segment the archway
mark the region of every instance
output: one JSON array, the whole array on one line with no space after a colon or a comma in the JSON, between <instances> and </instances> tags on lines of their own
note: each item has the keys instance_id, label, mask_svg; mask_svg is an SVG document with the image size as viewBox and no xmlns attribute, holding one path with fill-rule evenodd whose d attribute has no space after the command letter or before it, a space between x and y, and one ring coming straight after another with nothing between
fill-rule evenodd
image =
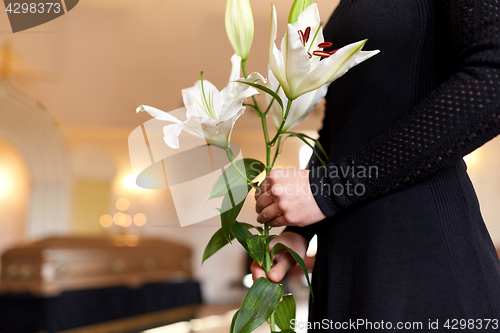
<instances>
[{"instance_id":1,"label":"archway","mask_svg":"<svg viewBox=\"0 0 500 333\"><path fill-rule=\"evenodd\" d=\"M72 181L69 154L61 131L56 122L43 107L12 86L8 81L0 82L0 136L10 142L21 154L28 165L31 181L31 191L25 231L26 237L31 239L58 234L64 234L69 232Z\"/></svg>"}]
</instances>

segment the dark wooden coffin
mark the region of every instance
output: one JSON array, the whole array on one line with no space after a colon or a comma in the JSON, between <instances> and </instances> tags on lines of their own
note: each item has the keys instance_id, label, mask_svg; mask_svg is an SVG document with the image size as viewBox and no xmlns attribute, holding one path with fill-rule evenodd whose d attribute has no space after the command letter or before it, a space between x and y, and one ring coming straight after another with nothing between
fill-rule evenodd
<instances>
[{"instance_id":1,"label":"dark wooden coffin","mask_svg":"<svg viewBox=\"0 0 500 333\"><path fill-rule=\"evenodd\" d=\"M28 292L35 295L54 296L66 290L75 290L114 286L124 286L137 287L146 283L187 279L192 278L191 265L191 251L188 247L164 240L121 235L111 238L96 238L52 237L6 251L1 258L2 269L0 287L0 293L13 292Z\"/></svg>"},{"instance_id":2,"label":"dark wooden coffin","mask_svg":"<svg viewBox=\"0 0 500 333\"><path fill-rule=\"evenodd\" d=\"M113 238L93 238L55 237L13 248L2 255L2 269L0 287L0 332L5 333L55 332L86 333L136 332L168 323L193 318L201 301L200 284L192 279L191 264L191 251L188 247L165 240L118 236Z\"/></svg>"}]
</instances>

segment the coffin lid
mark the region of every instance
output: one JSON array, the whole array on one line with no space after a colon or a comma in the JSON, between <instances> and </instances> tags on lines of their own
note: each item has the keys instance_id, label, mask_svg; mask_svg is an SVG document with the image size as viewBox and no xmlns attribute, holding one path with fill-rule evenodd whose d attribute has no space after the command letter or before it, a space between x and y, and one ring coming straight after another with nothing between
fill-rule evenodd
<instances>
[{"instance_id":1,"label":"coffin lid","mask_svg":"<svg viewBox=\"0 0 500 333\"><path fill-rule=\"evenodd\" d=\"M50 237L30 243L22 244L8 250L2 254L3 260L10 257L31 256L41 256L45 250L58 250L62 249L81 250L94 250L98 249L107 250L119 249L122 251L131 250L136 251L140 249L153 249L163 252L170 253L175 252L177 256L182 254L187 255L191 255L191 249L187 246L167 240L156 238L137 238L134 246L126 246L124 242L125 234L112 237Z\"/></svg>"}]
</instances>

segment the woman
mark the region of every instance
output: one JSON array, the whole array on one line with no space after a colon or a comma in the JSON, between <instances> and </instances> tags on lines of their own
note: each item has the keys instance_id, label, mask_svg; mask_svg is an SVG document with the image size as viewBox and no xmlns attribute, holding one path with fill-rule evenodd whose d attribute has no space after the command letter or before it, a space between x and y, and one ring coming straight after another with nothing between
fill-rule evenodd
<instances>
[{"instance_id":1,"label":"woman","mask_svg":"<svg viewBox=\"0 0 500 333\"><path fill-rule=\"evenodd\" d=\"M318 250L313 275L314 301L310 305L309 323L313 324L327 319L330 323L309 331L336 331L341 323L364 320L365 325L344 326L343 330L370 331L369 323L391 322L392 330L406 330L399 323L422 323L422 327L414 326L414 330L443 330L452 328L455 320L474 320L458 329L476 331L498 331L500 315L500 263L479 211L479 206L462 158L500 133L500 13L498 0L342 0L325 28L325 40L333 43L332 49L369 37L367 48L382 50L379 55L354 68L344 77L332 83L326 96L327 106L320 140L329 155L328 168L322 168L314 157L308 171L294 172L276 170L262 183L256 206L259 222L288 228L274 241L285 243L304 256L308 242L315 233L318 237ZM293 262L288 255L277 257L269 278L279 282ZM255 263L252 267L254 279L265 274Z\"/></svg>"}]
</instances>

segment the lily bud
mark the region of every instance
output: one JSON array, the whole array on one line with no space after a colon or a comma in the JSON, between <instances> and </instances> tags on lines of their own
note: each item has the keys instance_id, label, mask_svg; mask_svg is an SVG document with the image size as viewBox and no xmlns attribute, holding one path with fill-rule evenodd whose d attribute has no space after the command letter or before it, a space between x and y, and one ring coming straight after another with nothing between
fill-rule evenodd
<instances>
[{"instance_id":1,"label":"lily bud","mask_svg":"<svg viewBox=\"0 0 500 333\"><path fill-rule=\"evenodd\" d=\"M252 13L249 0L227 0L225 16L225 27L228 38L235 52L243 61L247 60L253 39L254 31L254 25Z\"/></svg>"},{"instance_id":2,"label":"lily bud","mask_svg":"<svg viewBox=\"0 0 500 333\"><path fill-rule=\"evenodd\" d=\"M289 16L288 23L292 24L296 22L299 16L307 7L311 5L311 0L295 0L291 8Z\"/></svg>"}]
</instances>

